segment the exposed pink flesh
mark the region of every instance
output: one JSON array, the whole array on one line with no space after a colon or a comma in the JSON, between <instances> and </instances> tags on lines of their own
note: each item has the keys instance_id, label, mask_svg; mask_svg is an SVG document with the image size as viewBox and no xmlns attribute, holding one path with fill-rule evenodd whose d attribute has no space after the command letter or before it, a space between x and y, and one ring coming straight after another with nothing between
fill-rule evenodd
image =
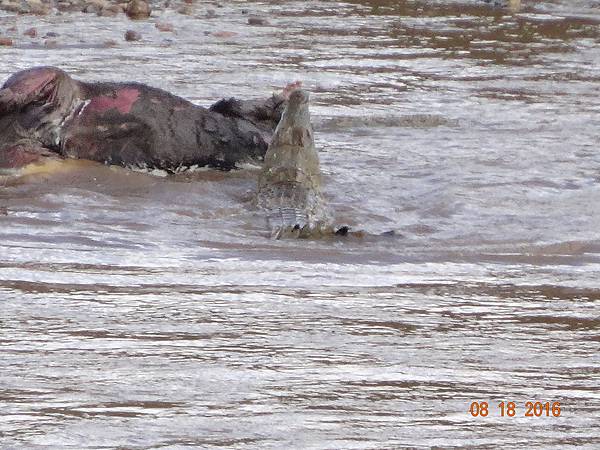
<instances>
[{"instance_id":1,"label":"exposed pink flesh","mask_svg":"<svg viewBox=\"0 0 600 450\"><path fill-rule=\"evenodd\" d=\"M115 97L104 96L93 97L85 111L102 113L111 109L117 109L121 114L129 113L133 105L138 98L140 94L139 90L131 88L125 88L117 91Z\"/></svg>"}]
</instances>

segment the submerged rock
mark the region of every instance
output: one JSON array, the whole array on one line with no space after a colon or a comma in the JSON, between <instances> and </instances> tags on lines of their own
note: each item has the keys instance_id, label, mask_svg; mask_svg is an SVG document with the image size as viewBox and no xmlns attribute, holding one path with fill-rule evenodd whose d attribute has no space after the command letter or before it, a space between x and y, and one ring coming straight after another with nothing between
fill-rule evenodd
<instances>
[{"instance_id":1,"label":"submerged rock","mask_svg":"<svg viewBox=\"0 0 600 450\"><path fill-rule=\"evenodd\" d=\"M142 37L141 33L138 32L133 30L127 30L124 36L125 40L128 41L138 41L142 39Z\"/></svg>"},{"instance_id":2,"label":"submerged rock","mask_svg":"<svg viewBox=\"0 0 600 450\"><path fill-rule=\"evenodd\" d=\"M117 4L111 4L103 8L97 13L99 16L108 17L113 17L117 15L122 12L122 8Z\"/></svg>"},{"instance_id":3,"label":"submerged rock","mask_svg":"<svg viewBox=\"0 0 600 450\"><path fill-rule=\"evenodd\" d=\"M142 0L131 0L128 4L126 11L127 16L133 20L140 20L147 19L151 14L151 9L148 3Z\"/></svg>"},{"instance_id":4,"label":"submerged rock","mask_svg":"<svg viewBox=\"0 0 600 450\"><path fill-rule=\"evenodd\" d=\"M82 11L81 5L72 2L67 0L61 0L56 3L56 8L57 8L59 12L67 12Z\"/></svg>"},{"instance_id":5,"label":"submerged rock","mask_svg":"<svg viewBox=\"0 0 600 450\"><path fill-rule=\"evenodd\" d=\"M177 10L178 12L179 13L183 15L193 15L194 11L194 7L191 5L188 4L184 5Z\"/></svg>"},{"instance_id":6,"label":"submerged rock","mask_svg":"<svg viewBox=\"0 0 600 450\"><path fill-rule=\"evenodd\" d=\"M47 2L43 2L39 0L0 0L0 9L11 12L15 12L20 14L24 14L47 15L51 10L51 5Z\"/></svg>"},{"instance_id":7,"label":"submerged rock","mask_svg":"<svg viewBox=\"0 0 600 450\"><path fill-rule=\"evenodd\" d=\"M260 26L269 25L269 23L267 19L255 16L253 16L248 18L248 24L251 25L256 26Z\"/></svg>"},{"instance_id":8,"label":"submerged rock","mask_svg":"<svg viewBox=\"0 0 600 450\"><path fill-rule=\"evenodd\" d=\"M35 38L37 35L37 29L34 27L32 27L23 32L23 35L28 36L32 38Z\"/></svg>"},{"instance_id":9,"label":"submerged rock","mask_svg":"<svg viewBox=\"0 0 600 450\"><path fill-rule=\"evenodd\" d=\"M174 31L174 27L171 23L167 23L158 22L154 24L156 25L155 26L159 31L164 32L172 32Z\"/></svg>"},{"instance_id":10,"label":"submerged rock","mask_svg":"<svg viewBox=\"0 0 600 450\"><path fill-rule=\"evenodd\" d=\"M3 0L0 4L1 9L10 12L21 12L21 6L20 2L14 1L9 1L11 0L5 1Z\"/></svg>"},{"instance_id":11,"label":"submerged rock","mask_svg":"<svg viewBox=\"0 0 600 450\"><path fill-rule=\"evenodd\" d=\"M105 0L88 0L83 4L82 12L86 13L99 14L105 8L109 6L109 3Z\"/></svg>"},{"instance_id":12,"label":"submerged rock","mask_svg":"<svg viewBox=\"0 0 600 450\"><path fill-rule=\"evenodd\" d=\"M238 33L229 31L221 31L217 32L209 33L213 36L221 38L229 38L234 37L238 35Z\"/></svg>"},{"instance_id":13,"label":"submerged rock","mask_svg":"<svg viewBox=\"0 0 600 450\"><path fill-rule=\"evenodd\" d=\"M42 3L40 0L25 0L22 4L27 13L38 15L47 15L51 9L50 5Z\"/></svg>"}]
</instances>

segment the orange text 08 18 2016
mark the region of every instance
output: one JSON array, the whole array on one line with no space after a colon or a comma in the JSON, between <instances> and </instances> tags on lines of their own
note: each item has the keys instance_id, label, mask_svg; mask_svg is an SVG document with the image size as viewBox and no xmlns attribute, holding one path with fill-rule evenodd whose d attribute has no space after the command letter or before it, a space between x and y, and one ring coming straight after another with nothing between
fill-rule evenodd
<instances>
[{"instance_id":1,"label":"orange text 08 18 2016","mask_svg":"<svg viewBox=\"0 0 600 450\"><path fill-rule=\"evenodd\" d=\"M559 417L561 413L560 401L553 402L527 401L519 409L515 402L509 401L507 402L503 401L498 404L497 408L501 417L514 417L518 415L528 417ZM473 417L487 417L490 413L489 403L484 401L479 402L475 401L470 404L469 411Z\"/></svg>"}]
</instances>

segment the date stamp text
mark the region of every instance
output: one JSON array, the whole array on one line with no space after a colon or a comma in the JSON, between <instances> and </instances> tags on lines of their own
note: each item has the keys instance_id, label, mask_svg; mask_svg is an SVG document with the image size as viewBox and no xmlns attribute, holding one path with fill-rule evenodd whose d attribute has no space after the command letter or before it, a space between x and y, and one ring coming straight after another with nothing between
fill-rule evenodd
<instances>
[{"instance_id":1,"label":"date stamp text","mask_svg":"<svg viewBox=\"0 0 600 450\"><path fill-rule=\"evenodd\" d=\"M527 401L523 405L510 401L507 402L503 401L497 404L497 410L501 417L513 417L517 416L532 417L560 417L561 411L560 402L553 402ZM470 404L469 413L474 417L487 417L490 413L492 408L488 402L482 401L475 401Z\"/></svg>"}]
</instances>

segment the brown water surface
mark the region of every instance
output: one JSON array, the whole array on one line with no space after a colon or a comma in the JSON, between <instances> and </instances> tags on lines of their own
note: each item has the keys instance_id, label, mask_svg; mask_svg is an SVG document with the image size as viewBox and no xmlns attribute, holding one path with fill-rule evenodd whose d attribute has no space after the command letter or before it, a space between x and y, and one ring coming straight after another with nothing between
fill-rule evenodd
<instances>
[{"instance_id":1,"label":"brown water surface","mask_svg":"<svg viewBox=\"0 0 600 450\"><path fill-rule=\"evenodd\" d=\"M418 1L285 1L197 3L192 17L158 9L150 22L76 14L41 17L1 15L0 28L15 39L15 47L0 49L0 78L30 66L54 64L85 80L140 80L206 105L223 96L264 96L299 78L309 90L327 197L338 222L374 234L394 229L396 237L313 241L269 240L264 217L251 206L258 168L249 166L233 172L200 171L167 177L76 161L0 179L0 445L1 449L90 448L354 448L600 448L600 38L600 2L593 0L520 1L507 8L484 2ZM561 402L561 417L525 417L526 401ZM50 47L21 33L31 26L58 33ZM488 417L472 417L468 410L473 401L488 401ZM516 402L516 417L501 417L498 402ZM128 44L121 38L127 28L142 32L143 41ZM269 20L265 26L250 26L244 8ZM174 23L175 33L164 33L154 27L155 20Z\"/></svg>"}]
</instances>

